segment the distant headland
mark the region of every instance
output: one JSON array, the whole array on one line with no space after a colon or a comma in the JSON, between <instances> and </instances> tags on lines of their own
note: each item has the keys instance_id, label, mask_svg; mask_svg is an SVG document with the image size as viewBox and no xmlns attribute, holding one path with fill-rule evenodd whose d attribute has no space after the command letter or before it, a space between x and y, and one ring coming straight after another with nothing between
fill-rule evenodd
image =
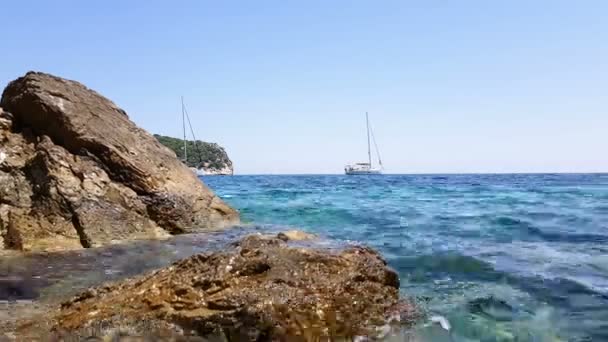
<instances>
[{"instance_id":1,"label":"distant headland","mask_svg":"<svg viewBox=\"0 0 608 342\"><path fill-rule=\"evenodd\" d=\"M153 136L162 144L170 149L176 154L177 158L186 163L188 167L197 169L199 174L210 175L233 175L233 165L224 148L215 143L211 143L198 140L186 140L188 155L186 161L184 157L184 144L182 139L156 134Z\"/></svg>"}]
</instances>

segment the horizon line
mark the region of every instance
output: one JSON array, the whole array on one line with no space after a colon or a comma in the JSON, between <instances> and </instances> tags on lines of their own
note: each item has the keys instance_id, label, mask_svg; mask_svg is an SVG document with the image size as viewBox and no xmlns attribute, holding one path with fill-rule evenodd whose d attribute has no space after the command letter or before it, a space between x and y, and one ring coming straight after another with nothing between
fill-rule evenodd
<instances>
[{"instance_id":1,"label":"horizon line","mask_svg":"<svg viewBox=\"0 0 608 342\"><path fill-rule=\"evenodd\" d=\"M608 171L587 171L583 172L424 172L402 173L385 173L378 175L373 175L371 176L394 175L467 175L552 175L608 175ZM341 176L346 175L343 173L236 173L231 176ZM214 175L202 175L205 176L216 176Z\"/></svg>"}]
</instances>

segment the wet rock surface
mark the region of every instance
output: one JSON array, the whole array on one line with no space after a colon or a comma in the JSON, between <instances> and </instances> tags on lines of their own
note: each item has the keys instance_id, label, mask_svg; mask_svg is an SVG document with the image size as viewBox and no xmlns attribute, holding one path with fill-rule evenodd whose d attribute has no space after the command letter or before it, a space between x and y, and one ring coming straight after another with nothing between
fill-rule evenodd
<instances>
[{"instance_id":1,"label":"wet rock surface","mask_svg":"<svg viewBox=\"0 0 608 342\"><path fill-rule=\"evenodd\" d=\"M412 305L399 299L399 278L375 251L364 247L348 247L340 251L332 251L291 246L281 239L256 235L243 238L231 247L219 252L197 254L154 272L115 283L92 288L64 302L59 308L45 314L44 319L22 324L15 334L24 339L42 335L86 337L96 330L96 336L107 336L121 331L133 335L218 337L230 340L283 340L288 339L313 340L326 336L339 337L374 336L391 320L409 324L417 314Z\"/></svg>"},{"instance_id":2,"label":"wet rock surface","mask_svg":"<svg viewBox=\"0 0 608 342\"><path fill-rule=\"evenodd\" d=\"M42 73L31 72L9 84L2 94L0 114L0 249L33 250L60 250L93 247L133 239L165 238L170 235L221 227L238 221L238 214L210 191L170 150L163 146L152 136L131 122L126 113L109 100L79 83Z\"/></svg>"},{"instance_id":3,"label":"wet rock surface","mask_svg":"<svg viewBox=\"0 0 608 342\"><path fill-rule=\"evenodd\" d=\"M316 235L297 230L288 230L290 231L280 232L276 237L284 241L305 241L318 239Z\"/></svg>"}]
</instances>

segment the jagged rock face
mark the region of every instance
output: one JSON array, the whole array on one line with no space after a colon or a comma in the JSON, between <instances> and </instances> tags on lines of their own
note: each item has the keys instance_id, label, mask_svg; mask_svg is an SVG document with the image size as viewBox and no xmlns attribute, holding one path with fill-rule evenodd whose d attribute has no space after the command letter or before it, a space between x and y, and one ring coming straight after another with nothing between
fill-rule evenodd
<instances>
[{"instance_id":1,"label":"jagged rock face","mask_svg":"<svg viewBox=\"0 0 608 342\"><path fill-rule=\"evenodd\" d=\"M31 72L9 84L2 94L0 116L0 249L45 250L88 247L124 240L142 238L155 238L202 229L216 228L238 220L238 214L219 199L169 150L157 142L155 138L131 122L125 112L109 100L79 83L46 74Z\"/></svg>"},{"instance_id":2,"label":"jagged rock face","mask_svg":"<svg viewBox=\"0 0 608 342\"><path fill-rule=\"evenodd\" d=\"M354 247L339 252L291 247L279 237L249 236L237 243L235 248L222 252L195 255L158 271L121 282L91 289L62 304L57 312L48 314L46 323L24 324L19 330L26 334L40 334L35 328L51 330L60 336L106 335L120 330L132 335L152 334L156 336L194 335L199 337L222 336L225 340L242 341L293 340L298 336L300 340L315 341L324 336L341 337L368 336L377 334L374 327L383 326L390 319L401 320L401 324L411 323L416 314L414 307L399 298L399 280L397 275L376 252L368 248Z\"/></svg>"}]
</instances>

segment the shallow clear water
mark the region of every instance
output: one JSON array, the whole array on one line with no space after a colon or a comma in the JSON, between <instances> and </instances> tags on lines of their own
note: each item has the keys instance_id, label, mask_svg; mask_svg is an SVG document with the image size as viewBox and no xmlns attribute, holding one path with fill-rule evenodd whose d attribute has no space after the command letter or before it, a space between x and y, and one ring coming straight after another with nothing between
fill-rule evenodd
<instances>
[{"instance_id":1,"label":"shallow clear water","mask_svg":"<svg viewBox=\"0 0 608 342\"><path fill-rule=\"evenodd\" d=\"M452 334L441 338L456 341L539 341L559 340L608 341L608 175L545 175L486 175L272 176L205 177L204 181L229 203L240 210L243 220L258 224L296 227L336 240L367 244L380 250L392 267L400 273L403 293L414 297L432 313L447 316L452 326Z\"/></svg>"},{"instance_id":2,"label":"shallow clear water","mask_svg":"<svg viewBox=\"0 0 608 342\"><path fill-rule=\"evenodd\" d=\"M159 241L152 240L132 241L127 243L83 250L52 253L44 253L8 256L0 258L0 303L19 301L34 301L46 303L55 303L63 300L92 286L96 286L108 281L118 280L166 266L176 261L201 252L212 252L227 248L229 244L248 234L274 231L274 227L256 226L238 227L218 232L182 235Z\"/></svg>"}]
</instances>

